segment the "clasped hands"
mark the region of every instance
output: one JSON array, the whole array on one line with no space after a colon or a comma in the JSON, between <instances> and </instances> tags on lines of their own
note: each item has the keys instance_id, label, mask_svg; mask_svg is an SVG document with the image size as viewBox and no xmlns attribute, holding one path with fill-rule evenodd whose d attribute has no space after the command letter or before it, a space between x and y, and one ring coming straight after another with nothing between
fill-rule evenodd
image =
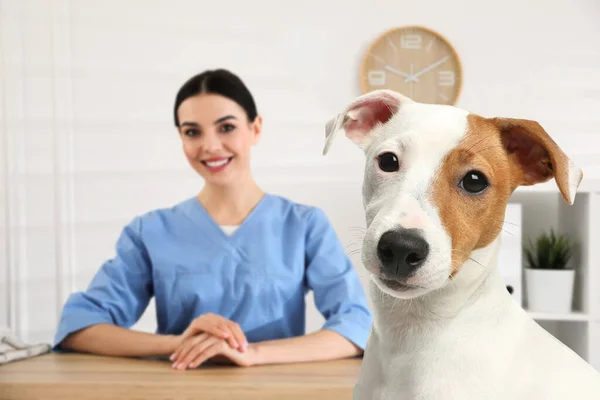
<instances>
[{"instance_id":1,"label":"clasped hands","mask_svg":"<svg viewBox=\"0 0 600 400\"><path fill-rule=\"evenodd\" d=\"M233 364L244 367L250 366L256 363L256 348L247 342L246 337L237 323L215 314L209 313L197 317L181 335L175 337L175 349L170 359L173 363L173 368L179 370L196 368L203 363L209 360L216 363Z\"/></svg>"}]
</instances>

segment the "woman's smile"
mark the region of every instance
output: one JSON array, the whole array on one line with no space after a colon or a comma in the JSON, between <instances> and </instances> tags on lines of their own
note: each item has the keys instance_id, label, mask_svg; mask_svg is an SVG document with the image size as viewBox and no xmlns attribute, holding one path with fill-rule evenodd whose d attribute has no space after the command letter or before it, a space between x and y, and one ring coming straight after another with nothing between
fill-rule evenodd
<instances>
[{"instance_id":1,"label":"woman's smile","mask_svg":"<svg viewBox=\"0 0 600 400\"><path fill-rule=\"evenodd\" d=\"M226 168L230 163L234 157L232 156L230 157L217 157L201 161L202 164L206 166L209 171L213 172L219 172Z\"/></svg>"}]
</instances>

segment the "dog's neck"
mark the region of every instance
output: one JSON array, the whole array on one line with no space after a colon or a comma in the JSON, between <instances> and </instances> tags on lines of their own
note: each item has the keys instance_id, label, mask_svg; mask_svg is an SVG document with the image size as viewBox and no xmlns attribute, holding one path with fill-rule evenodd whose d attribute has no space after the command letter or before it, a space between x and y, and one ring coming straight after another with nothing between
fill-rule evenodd
<instances>
[{"instance_id":1,"label":"dog's neck","mask_svg":"<svg viewBox=\"0 0 600 400\"><path fill-rule=\"evenodd\" d=\"M407 343L406 337L416 337L422 344L428 334L433 334L446 324L450 324L460 315L468 314L474 308L489 307L491 303L504 301L507 292L504 284L496 268L500 240L499 236L487 247L474 251L454 279L443 287L419 298L407 299L398 299L381 292L374 284L370 289L378 293L373 293L374 305L374 325L376 334L401 338Z\"/></svg>"}]
</instances>

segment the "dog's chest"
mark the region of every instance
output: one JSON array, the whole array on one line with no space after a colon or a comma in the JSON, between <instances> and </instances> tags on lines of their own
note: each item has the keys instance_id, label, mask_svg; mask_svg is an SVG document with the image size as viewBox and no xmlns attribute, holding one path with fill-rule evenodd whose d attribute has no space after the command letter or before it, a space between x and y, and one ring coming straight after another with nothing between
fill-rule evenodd
<instances>
[{"instance_id":1,"label":"dog's chest","mask_svg":"<svg viewBox=\"0 0 600 400\"><path fill-rule=\"evenodd\" d=\"M500 394L506 394L506 386L511 383L505 381L509 375L511 354L509 342L498 337L499 332L493 332L491 328L487 329L480 327L476 332L467 324L464 328L449 330L432 338L425 333L419 336L397 337L391 340L392 335L385 335L385 340L375 334L370 337L359 379L355 388L355 400L369 399L376 400L392 399L429 400L458 399L464 400L479 399L494 400Z\"/></svg>"},{"instance_id":2,"label":"dog's chest","mask_svg":"<svg viewBox=\"0 0 600 400\"><path fill-rule=\"evenodd\" d=\"M393 354L387 349L383 349L379 352L372 352L366 355L361 375L355 389L356 395L355 400L368 399L405 399L436 400L452 398L464 400L485 398L489 400L491 394L505 392L499 388L502 384L497 378L505 375L501 369L500 364L493 362L494 357L490 354L486 357L485 350L472 347L468 349L461 349L432 350L415 353Z\"/></svg>"},{"instance_id":3,"label":"dog's chest","mask_svg":"<svg viewBox=\"0 0 600 400\"><path fill-rule=\"evenodd\" d=\"M418 337L400 337L387 334L382 337L373 333L370 337L354 393L354 400L443 400L447 399L476 400L560 400L565 398L600 399L600 375L571 351L559 343L540 327L524 317L524 313L515 313L513 318L507 317L502 324L460 324L460 329L450 329L432 338L425 335Z\"/></svg>"}]
</instances>

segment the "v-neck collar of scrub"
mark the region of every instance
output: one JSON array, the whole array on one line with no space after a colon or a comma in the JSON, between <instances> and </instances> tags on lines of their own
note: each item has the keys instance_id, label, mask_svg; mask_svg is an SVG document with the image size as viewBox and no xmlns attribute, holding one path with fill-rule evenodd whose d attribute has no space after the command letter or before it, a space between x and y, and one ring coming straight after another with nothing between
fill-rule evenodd
<instances>
[{"instance_id":1,"label":"v-neck collar of scrub","mask_svg":"<svg viewBox=\"0 0 600 400\"><path fill-rule=\"evenodd\" d=\"M205 232L214 240L220 242L234 248L238 251L240 250L235 244L238 237L244 234L245 230L247 230L267 207L271 196L270 194L264 193L262 198L258 202L245 219L241 222L236 230L233 234L229 235L223 231L223 230L210 215L200 201L194 196L189 199L185 202L184 209L190 218L200 226L205 229L210 226L210 232Z\"/></svg>"}]
</instances>

